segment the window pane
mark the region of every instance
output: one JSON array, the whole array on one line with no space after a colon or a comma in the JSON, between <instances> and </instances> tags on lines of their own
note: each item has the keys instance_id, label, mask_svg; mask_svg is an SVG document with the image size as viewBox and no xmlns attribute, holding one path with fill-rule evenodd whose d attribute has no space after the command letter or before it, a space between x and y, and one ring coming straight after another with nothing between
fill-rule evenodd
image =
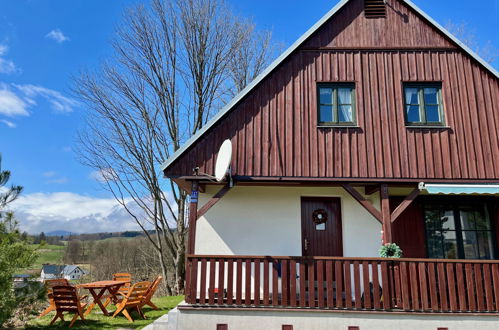
<instances>
[{"instance_id":1,"label":"window pane","mask_svg":"<svg viewBox=\"0 0 499 330\"><path fill-rule=\"evenodd\" d=\"M328 105L321 105L320 108L319 118L319 122L333 122L332 106Z\"/></svg>"},{"instance_id":2,"label":"window pane","mask_svg":"<svg viewBox=\"0 0 499 330\"><path fill-rule=\"evenodd\" d=\"M439 104L438 99L438 89L436 88L424 88L424 98L425 104L431 104L435 105Z\"/></svg>"},{"instance_id":3,"label":"window pane","mask_svg":"<svg viewBox=\"0 0 499 330\"><path fill-rule=\"evenodd\" d=\"M333 104L333 90L330 88L320 88L320 104Z\"/></svg>"},{"instance_id":4,"label":"window pane","mask_svg":"<svg viewBox=\"0 0 499 330\"><path fill-rule=\"evenodd\" d=\"M479 259L479 254L478 250L477 237L476 232L472 231L463 231L462 234L464 253L464 257L467 259Z\"/></svg>"},{"instance_id":5,"label":"window pane","mask_svg":"<svg viewBox=\"0 0 499 330\"><path fill-rule=\"evenodd\" d=\"M429 122L440 122L439 106L427 105L425 106L426 114L426 121Z\"/></svg>"},{"instance_id":6,"label":"window pane","mask_svg":"<svg viewBox=\"0 0 499 330\"><path fill-rule=\"evenodd\" d=\"M409 122L421 122L421 120L419 110L419 106L406 106L407 116L408 123Z\"/></svg>"},{"instance_id":7,"label":"window pane","mask_svg":"<svg viewBox=\"0 0 499 330\"><path fill-rule=\"evenodd\" d=\"M351 93L352 95L352 89L350 88L338 88L338 103L341 104L352 104Z\"/></svg>"},{"instance_id":8,"label":"window pane","mask_svg":"<svg viewBox=\"0 0 499 330\"><path fill-rule=\"evenodd\" d=\"M428 231L427 234L428 258L443 258L444 256L442 248L442 237L441 232L437 231Z\"/></svg>"},{"instance_id":9,"label":"window pane","mask_svg":"<svg viewBox=\"0 0 499 330\"><path fill-rule=\"evenodd\" d=\"M343 105L339 106L339 111L338 115L339 117L339 122L353 122L353 118L352 107L351 105Z\"/></svg>"},{"instance_id":10,"label":"window pane","mask_svg":"<svg viewBox=\"0 0 499 330\"><path fill-rule=\"evenodd\" d=\"M460 212L461 228L463 230L475 230L476 228L474 215L474 211L470 208L465 209L461 208Z\"/></svg>"},{"instance_id":11,"label":"window pane","mask_svg":"<svg viewBox=\"0 0 499 330\"><path fill-rule=\"evenodd\" d=\"M441 229L441 223L440 210L437 208L429 208L425 210L425 222L427 230L432 231Z\"/></svg>"},{"instance_id":12,"label":"window pane","mask_svg":"<svg viewBox=\"0 0 499 330\"><path fill-rule=\"evenodd\" d=\"M457 259L458 257L457 241L456 236L456 232L452 231L443 232L444 239L445 257L445 258L452 259Z\"/></svg>"},{"instance_id":13,"label":"window pane","mask_svg":"<svg viewBox=\"0 0 499 330\"><path fill-rule=\"evenodd\" d=\"M441 217L442 225L442 229L445 230L455 230L455 226L454 213L452 210L445 210L447 211L443 211L442 218Z\"/></svg>"},{"instance_id":14,"label":"window pane","mask_svg":"<svg viewBox=\"0 0 499 330\"><path fill-rule=\"evenodd\" d=\"M474 214L475 223L477 231L478 230L490 230L490 222L488 219L488 217L484 211L485 210L481 208L479 209L475 209Z\"/></svg>"},{"instance_id":15,"label":"window pane","mask_svg":"<svg viewBox=\"0 0 499 330\"><path fill-rule=\"evenodd\" d=\"M492 259L493 257L492 231L484 231L482 232L477 232L477 236L479 251L479 255L480 259Z\"/></svg>"},{"instance_id":16,"label":"window pane","mask_svg":"<svg viewBox=\"0 0 499 330\"><path fill-rule=\"evenodd\" d=\"M418 89L416 88L405 88L405 96L406 104L419 104L419 98Z\"/></svg>"}]
</instances>

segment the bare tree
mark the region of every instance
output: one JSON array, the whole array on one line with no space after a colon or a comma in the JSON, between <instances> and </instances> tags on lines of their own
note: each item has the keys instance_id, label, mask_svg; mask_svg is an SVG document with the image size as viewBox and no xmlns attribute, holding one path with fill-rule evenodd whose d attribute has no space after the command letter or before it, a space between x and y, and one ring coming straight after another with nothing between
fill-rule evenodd
<instances>
[{"instance_id":1,"label":"bare tree","mask_svg":"<svg viewBox=\"0 0 499 330\"><path fill-rule=\"evenodd\" d=\"M476 36L476 32L472 29L464 22L458 24L448 21L445 25L445 29L446 29L462 42L475 52L486 61L490 63L494 62L498 58L499 54L499 49L495 48L490 40L486 41L483 45L479 42Z\"/></svg>"},{"instance_id":2,"label":"bare tree","mask_svg":"<svg viewBox=\"0 0 499 330\"><path fill-rule=\"evenodd\" d=\"M229 9L222 0L153 0L150 6L141 5L128 10L113 42L114 56L95 72L84 72L74 80L74 92L87 107L85 128L79 134L79 154L82 162L96 170L104 187L109 190L144 232L158 257L164 278L173 281L166 281L166 292L178 294L183 292L186 226L185 216L187 195L172 182L162 181L158 166L181 146L183 142L198 131L210 117L213 111L225 103L224 96L236 86L231 81L230 61L244 45L244 41L248 40L248 31L254 29L253 25L241 22ZM269 60L268 41L259 50L262 63ZM261 70L263 64L247 70Z\"/></svg>"}]
</instances>

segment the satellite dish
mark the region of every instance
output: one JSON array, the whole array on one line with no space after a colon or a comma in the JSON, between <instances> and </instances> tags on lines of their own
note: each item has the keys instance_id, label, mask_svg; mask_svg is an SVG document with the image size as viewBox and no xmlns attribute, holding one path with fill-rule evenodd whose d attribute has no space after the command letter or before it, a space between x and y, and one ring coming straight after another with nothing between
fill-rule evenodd
<instances>
[{"instance_id":1,"label":"satellite dish","mask_svg":"<svg viewBox=\"0 0 499 330\"><path fill-rule=\"evenodd\" d=\"M219 150L215 166L215 178L218 182L222 181L230 170L230 167L232 155L232 144L230 140L226 139L222 144Z\"/></svg>"}]
</instances>

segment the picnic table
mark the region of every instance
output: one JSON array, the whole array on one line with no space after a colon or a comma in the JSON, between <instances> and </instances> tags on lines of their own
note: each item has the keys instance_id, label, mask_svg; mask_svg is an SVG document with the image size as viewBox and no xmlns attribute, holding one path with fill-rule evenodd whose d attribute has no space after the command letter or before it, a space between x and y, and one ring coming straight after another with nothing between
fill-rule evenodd
<instances>
[{"instance_id":1,"label":"picnic table","mask_svg":"<svg viewBox=\"0 0 499 330\"><path fill-rule=\"evenodd\" d=\"M116 296L120 287L130 282L128 281L119 281L107 280L105 281L99 281L78 285L79 288L83 288L89 291L93 298L93 302L89 306L84 315L87 316L92 310L97 303L104 315L109 316L109 313L106 308L103 304L101 300L105 292L108 291L110 295L105 297L112 300L117 298Z\"/></svg>"}]
</instances>

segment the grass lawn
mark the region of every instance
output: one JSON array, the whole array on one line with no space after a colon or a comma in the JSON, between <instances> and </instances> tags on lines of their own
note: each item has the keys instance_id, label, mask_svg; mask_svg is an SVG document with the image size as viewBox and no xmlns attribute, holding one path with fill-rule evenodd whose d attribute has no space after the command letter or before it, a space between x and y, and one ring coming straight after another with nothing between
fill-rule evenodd
<instances>
[{"instance_id":1,"label":"grass lawn","mask_svg":"<svg viewBox=\"0 0 499 330\"><path fill-rule=\"evenodd\" d=\"M71 329L115 329L119 328L140 329L149 324L161 316L165 314L183 300L185 296L173 296L171 297L166 297L154 298L153 302L160 309L156 311L146 306L143 309L147 320L142 320L136 311L132 311L131 315L134 320L132 324L121 314L114 318L105 316L97 305L85 319L86 325L79 318ZM52 312L40 319L35 318L29 322L25 329L67 329L73 314L65 316L66 322L62 322L59 318L54 325L50 327L49 324L52 319L55 315L55 312ZM114 312L114 306L110 307L108 305L108 310Z\"/></svg>"},{"instance_id":2,"label":"grass lawn","mask_svg":"<svg viewBox=\"0 0 499 330\"><path fill-rule=\"evenodd\" d=\"M43 264L49 263L52 264L62 264L62 259L64 252L64 246L50 245L46 244L41 248L38 251L39 256L35 262L30 268L33 269L41 269ZM38 248L40 246L37 244L33 244L32 247Z\"/></svg>"}]
</instances>

